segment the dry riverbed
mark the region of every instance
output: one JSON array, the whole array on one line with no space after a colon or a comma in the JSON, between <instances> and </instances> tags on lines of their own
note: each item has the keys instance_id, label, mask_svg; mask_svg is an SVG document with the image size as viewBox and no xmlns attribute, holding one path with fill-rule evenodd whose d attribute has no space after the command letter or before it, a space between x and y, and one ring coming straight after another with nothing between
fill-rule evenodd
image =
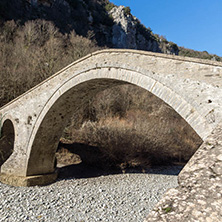
<instances>
[{"instance_id":1,"label":"dry riverbed","mask_svg":"<svg viewBox=\"0 0 222 222\"><path fill-rule=\"evenodd\" d=\"M60 178L56 183L42 187L13 187L6 185L0 183L0 222L29 221L58 221L85 222L104 221L139 222L143 221L154 206L165 192L169 189L177 186L177 176L182 167L180 166L166 166L164 167L156 167L145 172L131 171L124 174L120 174L113 172L108 174L90 169L86 173L85 169L81 170L76 168L80 173L70 175L66 174L67 168L61 168Z\"/></svg>"}]
</instances>

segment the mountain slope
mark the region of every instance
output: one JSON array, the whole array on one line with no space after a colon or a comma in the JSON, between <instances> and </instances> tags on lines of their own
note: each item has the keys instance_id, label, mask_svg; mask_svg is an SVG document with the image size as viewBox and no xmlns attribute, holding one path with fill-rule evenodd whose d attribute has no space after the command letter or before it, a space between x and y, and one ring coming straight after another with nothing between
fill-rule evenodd
<instances>
[{"instance_id":1,"label":"mountain slope","mask_svg":"<svg viewBox=\"0 0 222 222\"><path fill-rule=\"evenodd\" d=\"M43 19L47 21L51 21L59 30L62 34L69 33L74 30L79 35L96 40L99 46L103 46L117 48L129 48L171 54L217 60L221 62L221 58L215 55L211 55L205 51L206 52L200 52L189 49L178 47L175 43L167 41L165 37L152 33L151 28L146 28L138 19L131 14L129 7L117 6L107 0L2 0L0 3L0 18L1 24L8 20L15 20L19 25L23 25L29 20Z\"/></svg>"},{"instance_id":2,"label":"mountain slope","mask_svg":"<svg viewBox=\"0 0 222 222\"><path fill-rule=\"evenodd\" d=\"M105 47L112 48L124 48L144 50L155 52L196 57L221 61L220 57L204 52L200 52L180 47L178 47L175 43L167 41L164 37L153 33L151 29L146 27L135 17L131 13L129 7L120 6L118 7L106 0L0 0L0 7L0 77L0 106L11 100L59 70L73 61L87 54Z\"/></svg>"},{"instance_id":3,"label":"mountain slope","mask_svg":"<svg viewBox=\"0 0 222 222\"><path fill-rule=\"evenodd\" d=\"M107 0L98 0L96 1L84 0L18 0L4 0L0 2L0 17L2 25L5 21L14 20L20 25L24 25L29 20L43 19L47 21L52 21L62 34L69 33L74 30L78 34L87 37L96 39L98 45L103 46L119 48L128 48L146 50L165 53L178 54L178 48L176 44L167 42L165 39L160 38L152 33L151 29L148 29L141 24L138 19L131 15L129 8L121 6L117 7Z\"/></svg>"}]
</instances>

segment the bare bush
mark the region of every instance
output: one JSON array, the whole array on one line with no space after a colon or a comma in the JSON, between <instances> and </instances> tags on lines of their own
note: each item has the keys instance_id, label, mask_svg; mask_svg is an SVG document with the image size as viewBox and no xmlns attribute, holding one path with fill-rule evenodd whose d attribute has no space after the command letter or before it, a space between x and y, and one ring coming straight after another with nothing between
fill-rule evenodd
<instances>
[{"instance_id":1,"label":"bare bush","mask_svg":"<svg viewBox=\"0 0 222 222\"><path fill-rule=\"evenodd\" d=\"M176 162L185 163L193 154L201 143L201 139L187 123L171 108L162 101L150 93L138 87L130 85L114 87L98 94L90 104L89 110L93 110L93 119L83 119L80 129L76 125L72 125L66 129L66 135L72 142L83 143L93 146L99 147L105 162L117 166L141 166L145 167L157 164L166 164ZM72 123L74 123L76 118L74 116Z\"/></svg>"},{"instance_id":2,"label":"bare bush","mask_svg":"<svg viewBox=\"0 0 222 222\"><path fill-rule=\"evenodd\" d=\"M0 93L0 106L1 106L29 89L39 83L65 66L78 59L100 48L96 46L96 43L86 38L77 35L73 32L69 35L62 35L57 28L50 22L42 20L27 21L23 26L19 26L13 21L6 22L0 31L0 58L1 56L0 65L1 69L0 70Z\"/></svg>"}]
</instances>

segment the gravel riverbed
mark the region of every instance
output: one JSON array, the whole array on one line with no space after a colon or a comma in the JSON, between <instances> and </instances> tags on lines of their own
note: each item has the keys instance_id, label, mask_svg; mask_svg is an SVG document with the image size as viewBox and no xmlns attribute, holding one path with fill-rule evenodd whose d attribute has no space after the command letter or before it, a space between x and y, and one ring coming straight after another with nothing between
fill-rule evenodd
<instances>
[{"instance_id":1,"label":"gravel riverbed","mask_svg":"<svg viewBox=\"0 0 222 222\"><path fill-rule=\"evenodd\" d=\"M71 178L61 179L51 185L40 187L13 187L0 183L0 222L44 221L48 221L92 222L96 221L129 222L142 222L147 216L149 212L154 206L165 192L169 189L177 186L177 175L180 171L182 167L176 166L169 166L165 167L158 167L148 170L144 173L137 172L121 174L113 174L89 178L80 178L82 179Z\"/></svg>"}]
</instances>

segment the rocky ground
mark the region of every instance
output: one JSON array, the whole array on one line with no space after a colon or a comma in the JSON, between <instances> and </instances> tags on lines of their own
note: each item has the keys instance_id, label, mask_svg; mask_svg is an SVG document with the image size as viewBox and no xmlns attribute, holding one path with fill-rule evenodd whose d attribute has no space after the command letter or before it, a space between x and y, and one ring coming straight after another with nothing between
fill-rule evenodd
<instances>
[{"instance_id":1,"label":"rocky ground","mask_svg":"<svg viewBox=\"0 0 222 222\"><path fill-rule=\"evenodd\" d=\"M141 172L133 170L124 174L120 174L113 172L104 173L92 168L87 170L80 165L60 168L60 177L56 183L42 187L12 187L4 184L0 184L0 222L23 221L74 221L78 222L109 221L131 221L135 222L143 221L149 212L168 189L177 186L177 175L182 167L180 166L174 166L158 167ZM78 171L78 174L70 174L70 170L73 172Z\"/></svg>"}]
</instances>

